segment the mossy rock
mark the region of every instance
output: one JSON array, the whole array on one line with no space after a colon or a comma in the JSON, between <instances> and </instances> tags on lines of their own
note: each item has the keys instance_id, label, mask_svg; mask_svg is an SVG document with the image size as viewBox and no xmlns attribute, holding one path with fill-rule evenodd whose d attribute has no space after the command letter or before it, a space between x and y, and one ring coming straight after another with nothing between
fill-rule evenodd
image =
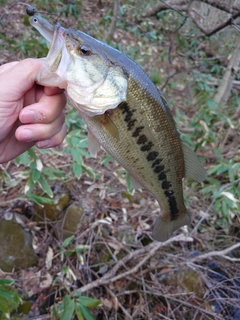
<instances>
[{"instance_id":1,"label":"mossy rock","mask_svg":"<svg viewBox=\"0 0 240 320\"><path fill-rule=\"evenodd\" d=\"M30 233L23 229L21 225L13 221L0 220L0 244L1 242L0 251L0 268L6 272L10 272L14 269L27 268L35 266L37 263L37 258L33 249L32 244L32 237Z\"/></svg>"},{"instance_id":2,"label":"mossy rock","mask_svg":"<svg viewBox=\"0 0 240 320\"><path fill-rule=\"evenodd\" d=\"M64 210L68 207L70 200L70 198L69 194L65 193L59 193L54 196L53 203L47 203L40 206L37 204L34 205L35 215L34 220L37 221L45 221L45 218L46 219L53 222L59 220ZM43 196L49 198L48 194Z\"/></svg>"},{"instance_id":3,"label":"mossy rock","mask_svg":"<svg viewBox=\"0 0 240 320\"><path fill-rule=\"evenodd\" d=\"M56 230L55 234L60 240L64 240L74 234L77 230L80 222L84 223L83 218L83 208L77 203L72 203L67 209L66 213L62 216L61 220L58 221L56 226Z\"/></svg>"}]
</instances>

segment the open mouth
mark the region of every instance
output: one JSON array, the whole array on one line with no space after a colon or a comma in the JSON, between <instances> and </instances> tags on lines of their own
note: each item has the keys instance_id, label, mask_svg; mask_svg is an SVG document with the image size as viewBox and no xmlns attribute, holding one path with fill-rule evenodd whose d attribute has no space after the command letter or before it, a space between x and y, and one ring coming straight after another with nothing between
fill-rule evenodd
<instances>
[{"instance_id":1,"label":"open mouth","mask_svg":"<svg viewBox=\"0 0 240 320\"><path fill-rule=\"evenodd\" d=\"M60 25L58 22L55 26L54 31L52 42L49 50L48 57L51 56L55 57L55 59L52 63L50 71L52 72L56 72L59 66L62 59L64 43L63 41L64 39L64 30Z\"/></svg>"}]
</instances>

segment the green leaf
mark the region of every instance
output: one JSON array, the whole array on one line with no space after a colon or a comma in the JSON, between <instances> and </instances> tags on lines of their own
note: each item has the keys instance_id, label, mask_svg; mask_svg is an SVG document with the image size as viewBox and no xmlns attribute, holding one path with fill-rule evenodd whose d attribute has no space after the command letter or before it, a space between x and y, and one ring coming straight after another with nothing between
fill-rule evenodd
<instances>
[{"instance_id":1,"label":"green leaf","mask_svg":"<svg viewBox=\"0 0 240 320\"><path fill-rule=\"evenodd\" d=\"M73 235L69 237L64 240L62 244L63 247L67 247L72 241L74 239L74 235Z\"/></svg>"},{"instance_id":2,"label":"green leaf","mask_svg":"<svg viewBox=\"0 0 240 320\"><path fill-rule=\"evenodd\" d=\"M9 279L0 279L0 286L3 285L11 285L16 281Z\"/></svg>"},{"instance_id":3,"label":"green leaf","mask_svg":"<svg viewBox=\"0 0 240 320\"><path fill-rule=\"evenodd\" d=\"M30 164L31 160L29 156L29 153L28 152L24 152L24 153L17 157L16 160L17 165L21 164L21 163L26 166L28 166Z\"/></svg>"},{"instance_id":4,"label":"green leaf","mask_svg":"<svg viewBox=\"0 0 240 320\"><path fill-rule=\"evenodd\" d=\"M7 314L11 312L11 310L9 306L9 302L5 299L0 297L0 313Z\"/></svg>"},{"instance_id":5,"label":"green leaf","mask_svg":"<svg viewBox=\"0 0 240 320\"><path fill-rule=\"evenodd\" d=\"M32 179L35 184L40 178L42 173L38 170L34 168L33 170L32 168L31 175Z\"/></svg>"},{"instance_id":6,"label":"green leaf","mask_svg":"<svg viewBox=\"0 0 240 320\"><path fill-rule=\"evenodd\" d=\"M95 174L93 170L91 170L93 169L85 165L82 165L82 169L87 173L89 177L94 178L95 178Z\"/></svg>"},{"instance_id":7,"label":"green leaf","mask_svg":"<svg viewBox=\"0 0 240 320\"><path fill-rule=\"evenodd\" d=\"M44 197L35 195L30 193L31 194L27 194L27 196L29 199L30 200L38 204L52 204L55 202L53 201L55 200Z\"/></svg>"},{"instance_id":8,"label":"green leaf","mask_svg":"<svg viewBox=\"0 0 240 320\"><path fill-rule=\"evenodd\" d=\"M71 320L74 312L75 307L75 303L73 299L72 299L70 295L66 295L62 301L63 311L60 315L60 319L63 320Z\"/></svg>"},{"instance_id":9,"label":"green leaf","mask_svg":"<svg viewBox=\"0 0 240 320\"><path fill-rule=\"evenodd\" d=\"M42 174L41 176L38 181L37 181L40 186L44 192L46 192L49 196L50 197L51 197L52 199L53 195L52 191L47 181L43 176Z\"/></svg>"},{"instance_id":10,"label":"green leaf","mask_svg":"<svg viewBox=\"0 0 240 320\"><path fill-rule=\"evenodd\" d=\"M75 305L75 312L78 320L84 320L83 314L82 314L80 306L77 302Z\"/></svg>"},{"instance_id":11,"label":"green leaf","mask_svg":"<svg viewBox=\"0 0 240 320\"><path fill-rule=\"evenodd\" d=\"M100 300L85 296L80 296L78 299L79 303L89 308L90 307L96 307L100 305L101 303L101 301Z\"/></svg>"},{"instance_id":12,"label":"green leaf","mask_svg":"<svg viewBox=\"0 0 240 320\"><path fill-rule=\"evenodd\" d=\"M82 166L78 163L74 162L72 166L72 169L75 176L79 179L81 177L82 173Z\"/></svg>"},{"instance_id":13,"label":"green leaf","mask_svg":"<svg viewBox=\"0 0 240 320\"><path fill-rule=\"evenodd\" d=\"M133 187L132 186L130 174L127 172L126 173L126 177L127 189L130 194L133 192Z\"/></svg>"},{"instance_id":14,"label":"green leaf","mask_svg":"<svg viewBox=\"0 0 240 320\"><path fill-rule=\"evenodd\" d=\"M58 305L56 305L54 304L51 309L51 320L58 320L59 319L58 310Z\"/></svg>"},{"instance_id":15,"label":"green leaf","mask_svg":"<svg viewBox=\"0 0 240 320\"><path fill-rule=\"evenodd\" d=\"M79 307L83 315L86 320L95 320L95 319L90 312L86 307L80 304L79 303Z\"/></svg>"},{"instance_id":16,"label":"green leaf","mask_svg":"<svg viewBox=\"0 0 240 320\"><path fill-rule=\"evenodd\" d=\"M79 148L78 150L79 154L83 155L84 156L89 158L90 156L90 155L86 150L82 149Z\"/></svg>"},{"instance_id":17,"label":"green leaf","mask_svg":"<svg viewBox=\"0 0 240 320\"><path fill-rule=\"evenodd\" d=\"M1 308L6 308L5 300L8 304L8 308L10 309L10 311L14 310L18 307L21 302L21 299L18 294L16 290L12 287L5 285L1 286L0 287L0 296Z\"/></svg>"},{"instance_id":18,"label":"green leaf","mask_svg":"<svg viewBox=\"0 0 240 320\"><path fill-rule=\"evenodd\" d=\"M70 150L71 155L75 162L80 163L78 164L82 164L82 157L80 153L79 154L79 149L74 149L76 148Z\"/></svg>"}]
</instances>

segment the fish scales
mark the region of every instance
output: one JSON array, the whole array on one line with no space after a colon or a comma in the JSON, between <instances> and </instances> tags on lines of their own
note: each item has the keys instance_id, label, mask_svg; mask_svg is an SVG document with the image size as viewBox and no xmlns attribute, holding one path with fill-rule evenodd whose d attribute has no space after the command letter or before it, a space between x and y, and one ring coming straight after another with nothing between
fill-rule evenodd
<instances>
[{"instance_id":1,"label":"fish scales","mask_svg":"<svg viewBox=\"0 0 240 320\"><path fill-rule=\"evenodd\" d=\"M141 84L133 80L129 75L127 96L126 103L124 102L111 112L110 118L119 130L119 140L115 138L105 128L101 123L102 116L88 117L82 115L90 131L96 136L103 148L113 156L130 174L137 182L152 193L159 203L162 210L168 214L164 219L169 219L169 213L172 221L177 218L186 214L186 209L183 201L182 190L182 179L184 176L184 164L179 135L175 127L174 122L166 106L159 95L158 100L153 99L147 90L143 91ZM154 158L154 152L158 155ZM172 202L168 199L175 199Z\"/></svg>"},{"instance_id":2,"label":"fish scales","mask_svg":"<svg viewBox=\"0 0 240 320\"><path fill-rule=\"evenodd\" d=\"M154 226L153 236L156 240L163 241L167 240L176 229L190 222L190 218L185 206L183 198L182 180L184 176L200 182L206 178L206 171L195 155L181 140L174 120L165 100L160 92L141 68L124 54L102 42L95 39L80 31L72 29L66 29L57 24L53 27L40 16L29 17L30 22L51 44L49 52L37 76L37 80L41 85L58 86L66 90L72 103L79 111L86 123L89 131L89 150L92 155L96 155L100 145L107 151L130 173L131 177L143 187L150 191L157 200L161 208L160 215Z\"/></svg>"}]
</instances>

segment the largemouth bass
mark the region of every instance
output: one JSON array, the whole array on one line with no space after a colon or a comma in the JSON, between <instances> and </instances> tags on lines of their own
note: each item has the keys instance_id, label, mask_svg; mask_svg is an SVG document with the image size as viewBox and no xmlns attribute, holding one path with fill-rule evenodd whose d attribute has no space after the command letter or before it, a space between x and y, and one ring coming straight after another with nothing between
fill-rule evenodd
<instances>
[{"instance_id":1,"label":"largemouth bass","mask_svg":"<svg viewBox=\"0 0 240 320\"><path fill-rule=\"evenodd\" d=\"M78 109L88 128L88 141L90 154L95 157L101 146L110 154L126 169L137 184L149 190L159 203L161 210L153 229L153 238L159 241L166 241L176 229L190 223L190 215L184 205L182 179L186 177L201 183L205 178L206 173L204 168L193 151L182 141L166 101L161 93L142 69L133 61L121 52L102 42L78 30L64 28L58 24L53 26L40 16L35 15L29 18L30 23L51 43L50 50L36 79L39 84L47 86L57 86L65 89L73 105Z\"/></svg>"}]
</instances>

